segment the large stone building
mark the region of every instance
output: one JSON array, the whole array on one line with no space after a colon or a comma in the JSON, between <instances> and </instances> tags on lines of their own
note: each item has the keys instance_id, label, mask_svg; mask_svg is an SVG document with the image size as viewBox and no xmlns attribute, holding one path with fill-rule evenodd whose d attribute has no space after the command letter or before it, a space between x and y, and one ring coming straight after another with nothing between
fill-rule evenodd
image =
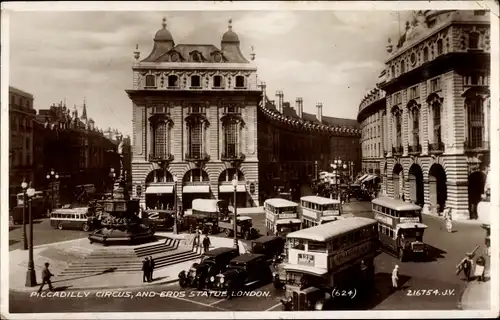
<instances>
[{"instance_id":1,"label":"large stone building","mask_svg":"<svg viewBox=\"0 0 500 320\"><path fill-rule=\"evenodd\" d=\"M172 207L177 196L177 204L186 209L190 208L193 198L205 198L232 199L233 192L232 179L237 178L237 206L259 206L257 135L257 107L262 93L257 86L257 67L241 54L239 37L232 29L230 20L229 30L222 35L220 48L210 44L175 44L173 36L168 30L164 19L162 28L155 34L153 49L145 59L139 61L140 53L136 50L133 68L133 88L126 91L133 103L133 148L132 165L133 195L140 198L144 207L159 208Z\"/></svg>"},{"instance_id":2,"label":"large stone building","mask_svg":"<svg viewBox=\"0 0 500 320\"><path fill-rule=\"evenodd\" d=\"M17 193L21 192L21 183L24 181L29 182L33 180L33 121L36 115L36 111L33 106L33 95L13 87L9 87L9 119L10 123L9 146L9 203L11 207L16 202L15 197Z\"/></svg>"},{"instance_id":3,"label":"large stone building","mask_svg":"<svg viewBox=\"0 0 500 320\"><path fill-rule=\"evenodd\" d=\"M423 205L424 213L440 214L445 207L451 207L454 219L475 218L475 209L483 192L486 174L490 163L489 141L490 119L489 71L490 67L490 23L489 13L483 10L467 11L416 11L412 21L406 23L406 30L394 48L389 39L387 49L389 56L386 61L385 78L377 87L385 92L385 98L371 98L370 102L362 102L358 119L365 131L380 126L384 158L379 156L380 170L384 179L381 187L388 195L409 200ZM372 147L363 150L363 159L368 160ZM368 132L368 144L378 144ZM385 108L380 108L380 102L385 100Z\"/></svg>"},{"instance_id":4,"label":"large stone building","mask_svg":"<svg viewBox=\"0 0 500 320\"><path fill-rule=\"evenodd\" d=\"M258 117L259 135L258 143L259 153L259 167L261 191L263 199L274 196L277 188L284 187L286 191L291 190L293 199L297 201L300 197L301 186L309 183L311 178L316 178L319 172L325 170L331 171L330 163L334 160L341 160L346 164L347 168L340 171L345 177L356 174L360 169L360 159L361 155L359 143L360 134L359 125L356 120L337 118L323 115L323 103L316 103L316 114L303 112L303 99L299 96L295 101L295 107L291 107L289 102L284 101L284 95L282 91L276 92L277 102L269 100L265 91L266 86L263 82L261 86L263 90L263 99L259 107Z\"/></svg>"}]
</instances>

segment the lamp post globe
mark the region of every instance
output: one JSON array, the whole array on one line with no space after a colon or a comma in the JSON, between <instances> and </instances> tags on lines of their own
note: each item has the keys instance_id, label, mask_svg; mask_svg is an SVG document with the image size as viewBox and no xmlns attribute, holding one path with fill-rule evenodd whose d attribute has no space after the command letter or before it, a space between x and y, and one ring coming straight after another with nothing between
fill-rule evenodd
<instances>
[{"instance_id":1,"label":"lamp post globe","mask_svg":"<svg viewBox=\"0 0 500 320\"><path fill-rule=\"evenodd\" d=\"M53 176L54 176L55 173L53 169L50 171L50 175Z\"/></svg>"},{"instance_id":2,"label":"lamp post globe","mask_svg":"<svg viewBox=\"0 0 500 320\"><path fill-rule=\"evenodd\" d=\"M234 191L234 197L233 204L234 212L233 223L233 227L234 245L237 250L238 249L237 230L237 202L236 204L237 198L237 188L238 182L236 178L237 177L233 178L232 183Z\"/></svg>"}]
</instances>

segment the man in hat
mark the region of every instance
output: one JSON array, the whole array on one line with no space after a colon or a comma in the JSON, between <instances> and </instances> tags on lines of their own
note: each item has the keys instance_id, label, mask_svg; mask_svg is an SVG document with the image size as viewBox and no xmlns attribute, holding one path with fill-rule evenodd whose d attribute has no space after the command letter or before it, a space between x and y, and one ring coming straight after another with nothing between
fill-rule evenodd
<instances>
[{"instance_id":1,"label":"man in hat","mask_svg":"<svg viewBox=\"0 0 500 320\"><path fill-rule=\"evenodd\" d=\"M143 282L149 282L150 268L149 260L147 256L143 261L142 264L143 278Z\"/></svg>"},{"instance_id":2,"label":"man in hat","mask_svg":"<svg viewBox=\"0 0 500 320\"><path fill-rule=\"evenodd\" d=\"M457 275L460 271L461 270L463 270L465 276L467 281L469 282L473 265L473 261L474 253L470 252L468 252L467 254L466 252L466 257L461 261L459 265L460 267L458 272Z\"/></svg>"},{"instance_id":3,"label":"man in hat","mask_svg":"<svg viewBox=\"0 0 500 320\"><path fill-rule=\"evenodd\" d=\"M47 262L45 263L45 267L42 271L42 284L39 289L38 292L39 293L41 292L45 284L47 284L49 285L49 289L50 291L54 291L54 289L50 280L51 277L54 276L50 271L49 268L49 263Z\"/></svg>"},{"instance_id":4,"label":"man in hat","mask_svg":"<svg viewBox=\"0 0 500 320\"><path fill-rule=\"evenodd\" d=\"M394 269L393 269L391 278L392 280L392 286L393 290L398 290L399 288L398 282L399 278L399 266L397 265L395 265Z\"/></svg>"},{"instance_id":5,"label":"man in hat","mask_svg":"<svg viewBox=\"0 0 500 320\"><path fill-rule=\"evenodd\" d=\"M203 245L204 251L205 253L209 251L209 248L211 244L210 240L207 233L206 235L205 233L205 238L203 240Z\"/></svg>"},{"instance_id":6,"label":"man in hat","mask_svg":"<svg viewBox=\"0 0 500 320\"><path fill-rule=\"evenodd\" d=\"M152 256L150 256L149 259L149 267L148 282L152 282L153 280L153 273L155 266L155 262Z\"/></svg>"}]
</instances>

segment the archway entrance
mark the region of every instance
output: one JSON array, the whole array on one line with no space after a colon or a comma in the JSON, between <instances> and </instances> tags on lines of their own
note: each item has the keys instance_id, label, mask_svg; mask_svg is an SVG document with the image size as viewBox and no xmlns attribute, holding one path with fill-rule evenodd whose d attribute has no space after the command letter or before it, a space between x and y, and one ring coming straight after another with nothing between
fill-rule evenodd
<instances>
[{"instance_id":1,"label":"archway entrance","mask_svg":"<svg viewBox=\"0 0 500 320\"><path fill-rule=\"evenodd\" d=\"M150 172L146 178L146 182L145 199L147 209L155 209L160 210L173 209L174 203L174 195L173 190L174 184L172 175L169 171L161 169L157 169Z\"/></svg>"},{"instance_id":2,"label":"archway entrance","mask_svg":"<svg viewBox=\"0 0 500 320\"><path fill-rule=\"evenodd\" d=\"M393 173L393 198L397 199L401 199L403 194L404 188L403 168L401 164L397 164L394 166Z\"/></svg>"},{"instance_id":3,"label":"archway entrance","mask_svg":"<svg viewBox=\"0 0 500 320\"><path fill-rule=\"evenodd\" d=\"M446 204L447 196L446 174L443 167L439 164L435 164L431 166L429 173L429 194L430 212L440 214L444 209Z\"/></svg>"},{"instance_id":4,"label":"archway entrance","mask_svg":"<svg viewBox=\"0 0 500 320\"><path fill-rule=\"evenodd\" d=\"M424 206L424 194L423 177L423 173L421 168L418 164L413 164L409 170L409 181L410 197L410 201L420 206Z\"/></svg>"},{"instance_id":5,"label":"archway entrance","mask_svg":"<svg viewBox=\"0 0 500 320\"><path fill-rule=\"evenodd\" d=\"M468 178L468 193L469 213L470 219L478 219L477 205L481 200L481 196L484 192L485 185L486 181L486 174L481 171L477 171L470 174Z\"/></svg>"},{"instance_id":6,"label":"archway entrance","mask_svg":"<svg viewBox=\"0 0 500 320\"><path fill-rule=\"evenodd\" d=\"M236 177L238 184L236 190L236 207L247 207L247 194L245 178L243 173L239 169L233 168L228 168L221 173L219 177L219 199L227 201L227 204L234 205L234 187L232 184L232 180Z\"/></svg>"},{"instance_id":7,"label":"archway entrance","mask_svg":"<svg viewBox=\"0 0 500 320\"><path fill-rule=\"evenodd\" d=\"M192 201L195 199L211 199L210 184L210 180L207 172L200 168L190 169L184 176L183 179L182 200L183 210L192 209Z\"/></svg>"}]
</instances>

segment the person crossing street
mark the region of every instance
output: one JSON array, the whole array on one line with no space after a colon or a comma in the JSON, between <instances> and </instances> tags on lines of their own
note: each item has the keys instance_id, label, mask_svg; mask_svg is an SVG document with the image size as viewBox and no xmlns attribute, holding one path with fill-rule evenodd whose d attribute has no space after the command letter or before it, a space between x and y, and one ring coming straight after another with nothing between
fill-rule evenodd
<instances>
[{"instance_id":1,"label":"person crossing street","mask_svg":"<svg viewBox=\"0 0 500 320\"><path fill-rule=\"evenodd\" d=\"M150 256L149 259L149 267L148 282L152 282L153 280L153 273L155 265L155 262L152 256Z\"/></svg>"},{"instance_id":2,"label":"person crossing street","mask_svg":"<svg viewBox=\"0 0 500 320\"><path fill-rule=\"evenodd\" d=\"M143 278L143 282L149 282L149 261L147 256L143 261L142 264Z\"/></svg>"},{"instance_id":3,"label":"person crossing street","mask_svg":"<svg viewBox=\"0 0 500 320\"><path fill-rule=\"evenodd\" d=\"M399 278L399 266L397 265L395 265L394 269L393 269L391 278L392 280L392 289L396 291L397 290L399 290L399 286L398 282Z\"/></svg>"},{"instance_id":4,"label":"person crossing street","mask_svg":"<svg viewBox=\"0 0 500 320\"><path fill-rule=\"evenodd\" d=\"M205 233L205 238L203 240L203 245L204 251L205 253L209 251L209 248L211 244L210 240L207 233L206 235Z\"/></svg>"},{"instance_id":5,"label":"person crossing street","mask_svg":"<svg viewBox=\"0 0 500 320\"><path fill-rule=\"evenodd\" d=\"M48 284L49 288L50 291L54 291L50 278L55 275L53 275L50 271L49 268L49 263L47 262L45 263L45 267L42 271L42 283L38 291L39 294L42 290L45 284Z\"/></svg>"}]
</instances>

